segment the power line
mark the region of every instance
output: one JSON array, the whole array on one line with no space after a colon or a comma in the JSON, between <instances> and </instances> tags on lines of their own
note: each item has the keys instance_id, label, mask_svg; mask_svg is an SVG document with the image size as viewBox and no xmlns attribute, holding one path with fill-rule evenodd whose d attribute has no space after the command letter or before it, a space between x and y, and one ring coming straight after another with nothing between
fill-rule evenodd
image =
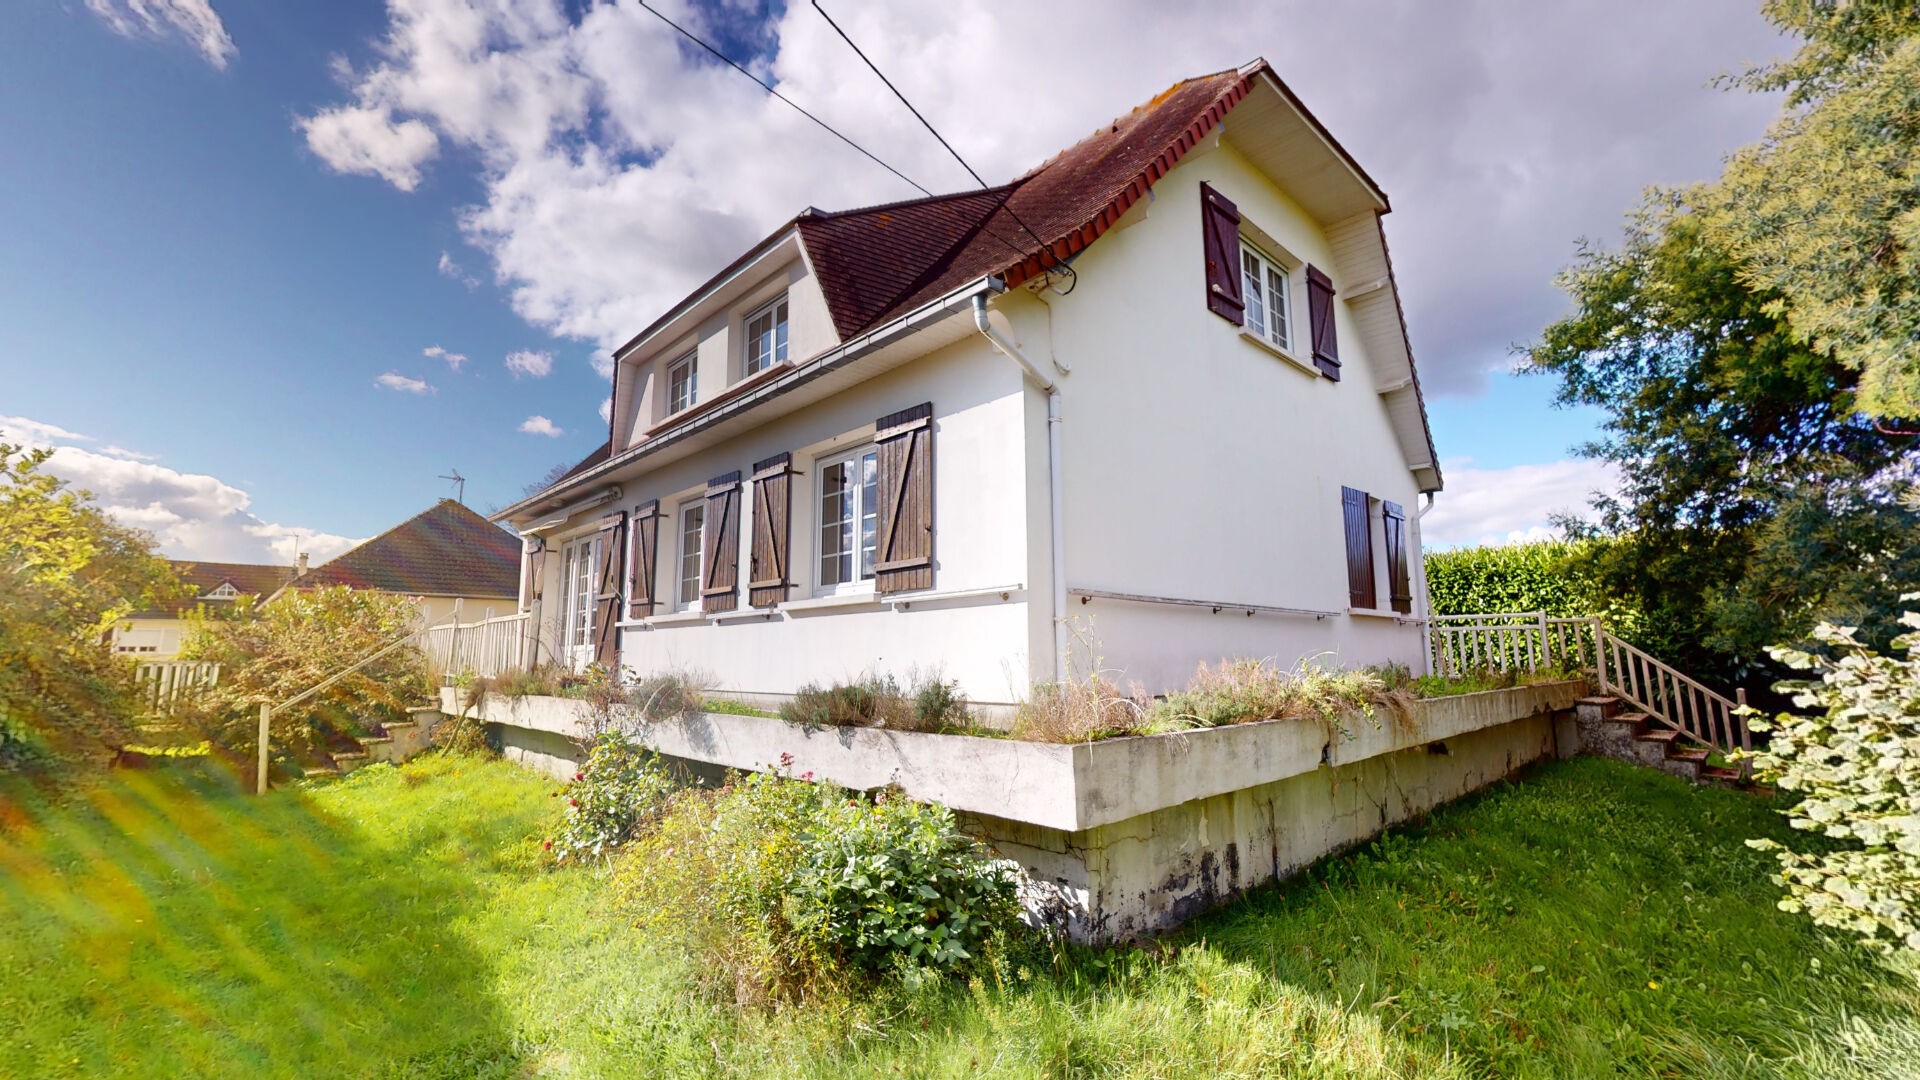
<instances>
[{"instance_id":1,"label":"power line","mask_svg":"<svg viewBox=\"0 0 1920 1080\"><path fill-rule=\"evenodd\" d=\"M751 80L775 98L787 104L805 117L924 195L931 197L931 192L840 132L723 53L713 45L688 30L642 0L637 0L639 5L686 38Z\"/></svg>"},{"instance_id":2,"label":"power line","mask_svg":"<svg viewBox=\"0 0 1920 1080\"><path fill-rule=\"evenodd\" d=\"M982 189L991 190L990 186L919 111L835 21L818 0L811 0L811 5L836 33L914 116L972 177ZM1032 237L1043 256L1052 254L1045 241L1012 210L1011 193L1001 206L1013 220ZM1065 272L1077 284L1077 272L1055 256L1053 268ZM1024 257L1027 252L983 225L983 229Z\"/></svg>"}]
</instances>

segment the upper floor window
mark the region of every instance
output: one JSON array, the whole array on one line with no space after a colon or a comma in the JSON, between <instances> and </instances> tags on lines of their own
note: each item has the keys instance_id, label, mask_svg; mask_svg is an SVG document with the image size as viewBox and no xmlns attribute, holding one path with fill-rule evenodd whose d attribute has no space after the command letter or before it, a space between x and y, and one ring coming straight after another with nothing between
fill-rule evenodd
<instances>
[{"instance_id":1,"label":"upper floor window","mask_svg":"<svg viewBox=\"0 0 1920 1080\"><path fill-rule=\"evenodd\" d=\"M667 410L670 415L691 407L697 400L697 354L691 353L669 365L667 376L668 396Z\"/></svg>"},{"instance_id":2,"label":"upper floor window","mask_svg":"<svg viewBox=\"0 0 1920 1080\"><path fill-rule=\"evenodd\" d=\"M872 446L822 463L819 474L820 513L819 586L822 591L839 591L874 581L877 531L877 452Z\"/></svg>"},{"instance_id":3,"label":"upper floor window","mask_svg":"<svg viewBox=\"0 0 1920 1080\"><path fill-rule=\"evenodd\" d=\"M753 375L787 359L788 351L788 298L784 295L754 311L746 319L746 332L745 375Z\"/></svg>"},{"instance_id":4,"label":"upper floor window","mask_svg":"<svg viewBox=\"0 0 1920 1080\"><path fill-rule=\"evenodd\" d=\"M1288 274L1276 262L1244 242L1241 247L1243 294L1245 305L1245 329L1282 350L1292 351L1291 335L1293 325Z\"/></svg>"},{"instance_id":5,"label":"upper floor window","mask_svg":"<svg viewBox=\"0 0 1920 1080\"><path fill-rule=\"evenodd\" d=\"M676 606L682 610L695 610L700 608L703 564L704 500L695 499L681 508L678 549Z\"/></svg>"}]
</instances>

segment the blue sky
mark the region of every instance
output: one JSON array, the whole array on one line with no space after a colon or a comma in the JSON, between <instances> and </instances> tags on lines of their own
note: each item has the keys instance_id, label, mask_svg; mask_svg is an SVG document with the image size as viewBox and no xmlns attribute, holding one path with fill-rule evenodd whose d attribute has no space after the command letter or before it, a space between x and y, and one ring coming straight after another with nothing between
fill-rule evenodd
<instances>
[{"instance_id":1,"label":"blue sky","mask_svg":"<svg viewBox=\"0 0 1920 1080\"><path fill-rule=\"evenodd\" d=\"M502 506L555 463L575 460L603 440L606 384L592 360L793 211L900 197L897 183L768 102L750 83L682 51L664 28L633 6L524 0L282 3L156 0L146 20L123 0L24 5L0 43L0 348L8 433L62 448L54 464L181 557L286 559L298 542L322 558L451 494L440 474L460 469L470 506ZM1254 6L1225 26L1149 3L1098 31L1069 3L1046 15L1061 26L1000 27L1001 8L969 1L918 10L843 2L834 7L990 180L1013 175L1179 77L1242 63L1261 25L1281 73L1395 197L1389 228L1448 483L1428 535L1449 543L1525 533L1603 477L1567 449L1592 434L1593 414L1549 410L1550 382L1502 376L1507 350L1560 310L1550 279L1582 233L1609 237L1642 186L1710 177L1722 153L1758 134L1773 104L1705 87L1711 75L1779 48L1748 2L1706 0L1677 15L1656 4L1458 5L1442 20L1420 4ZM857 80L809 11L670 7L912 174L950 190L964 181L880 87ZM979 88L1006 85L1043 60L1057 72L1049 93L1000 103ZM1366 43L1403 78L1356 83L1332 57ZM1113 35L1061 60L1045 44L1067 33ZM1178 38L1190 47L1171 57L1157 43Z\"/></svg>"}]
</instances>

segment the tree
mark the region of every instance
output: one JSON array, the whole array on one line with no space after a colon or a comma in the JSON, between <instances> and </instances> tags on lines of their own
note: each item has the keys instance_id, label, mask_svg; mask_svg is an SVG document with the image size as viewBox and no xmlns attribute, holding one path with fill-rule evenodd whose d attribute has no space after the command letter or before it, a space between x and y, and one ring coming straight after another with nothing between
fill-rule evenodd
<instances>
[{"instance_id":1,"label":"tree","mask_svg":"<svg viewBox=\"0 0 1920 1080\"><path fill-rule=\"evenodd\" d=\"M155 555L152 536L117 524L91 502L91 496L42 471L51 453L0 442L0 768L50 756L78 759L94 757L128 742L137 699L131 663L111 655L104 641L112 626L127 614L188 594L165 561Z\"/></svg>"},{"instance_id":2,"label":"tree","mask_svg":"<svg viewBox=\"0 0 1920 1080\"><path fill-rule=\"evenodd\" d=\"M234 753L253 751L260 704L279 706L337 674L419 625L416 606L404 597L338 586L287 592L257 607L246 600L229 612L191 615L180 657L221 663L219 684L199 696L197 722L211 742ZM338 737L371 733L377 724L403 719L407 706L428 700L431 691L423 658L410 645L372 663L296 708L275 712L270 740L278 758L300 764Z\"/></svg>"},{"instance_id":3,"label":"tree","mask_svg":"<svg viewBox=\"0 0 1920 1080\"><path fill-rule=\"evenodd\" d=\"M1815 710L1805 714L1782 713L1772 724L1755 722L1756 730L1771 731L1771 740L1754 756L1756 775L1800 797L1786 812L1793 826L1840 842L1798 852L1771 840L1750 840L1750 846L1777 854L1788 896L1779 903L1784 910L1805 910L1818 924L1852 930L1873 945L1920 950L1920 747L1920 614L1906 613L1901 621L1911 631L1892 642L1906 659L1880 655L1862 645L1850 628L1822 623L1813 636L1834 655L1822 656L1791 648L1775 649L1775 656L1794 669L1816 672L1819 677L1785 684L1796 706Z\"/></svg>"},{"instance_id":4,"label":"tree","mask_svg":"<svg viewBox=\"0 0 1920 1080\"><path fill-rule=\"evenodd\" d=\"M1576 534L1609 535L1614 541L1591 549L1591 568L1607 593L1639 609L1636 642L1694 672L1725 682L1741 679L1766 644L1803 638L1821 617L1844 617L1878 644L1895 634L1898 614L1884 599L1920 585L1920 515L1900 500L1914 489L1914 439L1887 435L1856 411L1859 373L1791 329L1774 293L1754 290L1697 206L1710 191L1656 192L1631 220L1617 252L1585 244L1560 281L1575 303L1573 313L1551 325L1525 353L1525 369L1558 376L1560 403L1595 405L1607 411L1602 437L1579 451L1614 463L1623 481L1619 495L1596 500L1593 520L1569 522Z\"/></svg>"},{"instance_id":5,"label":"tree","mask_svg":"<svg viewBox=\"0 0 1920 1080\"><path fill-rule=\"evenodd\" d=\"M1920 418L1920 6L1907 0L1767 0L1762 9L1770 20L1804 42L1793 57L1729 81L1761 91L1786 91L1786 112L1761 142L1733 154L1719 183L1701 192L1709 228L1739 266L1742 281L1774 298L1771 304L1797 338L1834 357L1858 379L1857 408L1868 415Z\"/></svg>"}]
</instances>

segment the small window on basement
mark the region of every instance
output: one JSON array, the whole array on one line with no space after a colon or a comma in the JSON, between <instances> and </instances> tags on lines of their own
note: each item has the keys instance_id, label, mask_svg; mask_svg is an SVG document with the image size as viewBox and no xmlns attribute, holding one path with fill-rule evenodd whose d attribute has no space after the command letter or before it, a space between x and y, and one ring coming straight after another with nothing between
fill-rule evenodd
<instances>
[{"instance_id":1,"label":"small window on basement","mask_svg":"<svg viewBox=\"0 0 1920 1080\"><path fill-rule=\"evenodd\" d=\"M669 415L685 410L697 402L697 385L696 354L690 353L669 366L667 379L668 389L668 411Z\"/></svg>"},{"instance_id":2,"label":"small window on basement","mask_svg":"<svg viewBox=\"0 0 1920 1080\"><path fill-rule=\"evenodd\" d=\"M1289 278L1285 269L1265 254L1243 242L1241 252L1246 330L1284 351L1291 351L1291 316Z\"/></svg>"},{"instance_id":3,"label":"small window on basement","mask_svg":"<svg viewBox=\"0 0 1920 1080\"><path fill-rule=\"evenodd\" d=\"M753 375L787 359L788 353L788 299L784 295L753 312L746 319L746 336L745 375Z\"/></svg>"}]
</instances>

